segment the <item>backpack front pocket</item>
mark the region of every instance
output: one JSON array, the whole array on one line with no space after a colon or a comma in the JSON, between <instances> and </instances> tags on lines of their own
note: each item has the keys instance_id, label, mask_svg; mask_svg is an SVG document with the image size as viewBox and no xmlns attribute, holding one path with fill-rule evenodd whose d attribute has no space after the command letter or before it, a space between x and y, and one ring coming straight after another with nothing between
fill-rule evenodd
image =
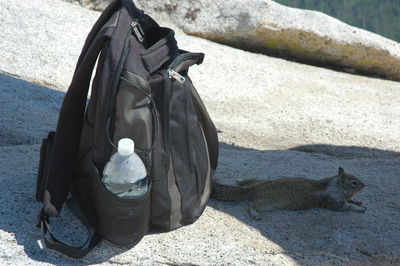
<instances>
[{"instance_id":1,"label":"backpack front pocket","mask_svg":"<svg viewBox=\"0 0 400 266\"><path fill-rule=\"evenodd\" d=\"M121 138L128 137L134 140L136 146L142 150L146 150L150 148L153 142L153 118L151 102L150 98L151 90L148 82L136 75L128 71L124 71L122 72L115 105L115 121L113 135L115 143Z\"/></svg>"},{"instance_id":2,"label":"backpack front pocket","mask_svg":"<svg viewBox=\"0 0 400 266\"><path fill-rule=\"evenodd\" d=\"M123 138L129 138L133 140L135 144L135 150L145 164L147 171L150 172L151 166L151 151L157 138L158 130L158 118L156 113L154 104L151 97L151 89L149 83L142 78L126 70L122 72L115 105L114 121L113 134L113 142L116 143Z\"/></svg>"},{"instance_id":3,"label":"backpack front pocket","mask_svg":"<svg viewBox=\"0 0 400 266\"><path fill-rule=\"evenodd\" d=\"M169 92L168 126L166 129L168 134L167 143L171 157L172 175L176 178L176 183L181 195L182 208L182 225L193 223L202 213L206 205L206 201L203 196L206 195L208 199L210 180L210 171L209 154L207 148L207 143L193 100L192 90L195 90L187 73L190 66L201 63L205 55L201 54L182 52L169 66L164 76L167 81L165 91Z\"/></svg>"}]
</instances>

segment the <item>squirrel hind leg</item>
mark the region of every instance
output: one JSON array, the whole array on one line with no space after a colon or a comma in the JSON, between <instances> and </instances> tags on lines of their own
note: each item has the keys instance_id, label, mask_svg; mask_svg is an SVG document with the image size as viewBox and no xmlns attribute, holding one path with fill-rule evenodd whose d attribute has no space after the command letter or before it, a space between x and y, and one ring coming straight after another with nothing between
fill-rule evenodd
<instances>
[{"instance_id":1,"label":"squirrel hind leg","mask_svg":"<svg viewBox=\"0 0 400 266\"><path fill-rule=\"evenodd\" d=\"M261 218L259 212L263 212L279 210L285 209L285 207L279 204L274 203L264 199L265 200L260 200L252 202L249 207L249 212L252 218L256 220L260 220Z\"/></svg>"},{"instance_id":2,"label":"squirrel hind leg","mask_svg":"<svg viewBox=\"0 0 400 266\"><path fill-rule=\"evenodd\" d=\"M250 206L248 211L249 211L250 216L255 220L261 220L261 216L254 208Z\"/></svg>"}]
</instances>

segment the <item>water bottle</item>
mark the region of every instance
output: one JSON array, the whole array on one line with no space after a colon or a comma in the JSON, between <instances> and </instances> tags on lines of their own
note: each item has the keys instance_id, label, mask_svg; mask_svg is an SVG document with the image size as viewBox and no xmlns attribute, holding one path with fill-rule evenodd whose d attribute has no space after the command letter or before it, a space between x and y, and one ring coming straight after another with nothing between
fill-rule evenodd
<instances>
[{"instance_id":1,"label":"water bottle","mask_svg":"<svg viewBox=\"0 0 400 266\"><path fill-rule=\"evenodd\" d=\"M102 181L106 189L120 197L125 198L139 197L147 192L148 181L146 169L141 159L134 151L134 141L128 138L124 138L118 141L118 149L116 153L112 155L109 161L104 168Z\"/></svg>"}]
</instances>

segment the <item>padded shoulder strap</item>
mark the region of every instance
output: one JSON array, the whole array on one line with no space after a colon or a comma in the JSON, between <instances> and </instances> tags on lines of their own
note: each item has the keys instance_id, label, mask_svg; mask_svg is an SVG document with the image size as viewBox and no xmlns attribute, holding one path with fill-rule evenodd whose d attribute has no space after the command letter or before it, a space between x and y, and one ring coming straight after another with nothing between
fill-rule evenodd
<instances>
[{"instance_id":1,"label":"padded shoulder strap","mask_svg":"<svg viewBox=\"0 0 400 266\"><path fill-rule=\"evenodd\" d=\"M85 55L99 33L101 29L104 25L112 16L118 9L120 5L118 0L113 0L102 13L92 28L87 37L79 58L77 64L75 71L76 74L76 72L82 62Z\"/></svg>"},{"instance_id":2,"label":"padded shoulder strap","mask_svg":"<svg viewBox=\"0 0 400 266\"><path fill-rule=\"evenodd\" d=\"M109 40L113 30L113 27L103 27L113 14L117 8L119 1L113 1L111 4L101 16L89 34L78 61L72 81L64 99L59 116L56 132L50 158L47 174L47 184L46 188L49 192L51 196L51 202L59 212L67 197L70 185L70 179L75 169L76 159L79 146L83 118L86 105L86 100L91 77L94 65L99 54L103 47Z\"/></svg>"}]
</instances>

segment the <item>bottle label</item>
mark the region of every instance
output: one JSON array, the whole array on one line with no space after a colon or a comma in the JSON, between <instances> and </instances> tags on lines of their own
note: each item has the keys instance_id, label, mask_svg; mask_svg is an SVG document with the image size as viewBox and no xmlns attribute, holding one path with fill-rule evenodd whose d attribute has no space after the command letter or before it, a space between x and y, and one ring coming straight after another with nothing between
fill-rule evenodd
<instances>
[{"instance_id":1,"label":"bottle label","mask_svg":"<svg viewBox=\"0 0 400 266\"><path fill-rule=\"evenodd\" d=\"M132 190L135 184L129 183L118 183L112 182L108 181L110 182L105 183L105 187L111 192L118 195L119 194Z\"/></svg>"},{"instance_id":2,"label":"bottle label","mask_svg":"<svg viewBox=\"0 0 400 266\"><path fill-rule=\"evenodd\" d=\"M134 183L120 183L110 182L104 183L106 189L115 194L121 197L131 197L143 195L147 190L148 183L147 181L147 177L144 178Z\"/></svg>"}]
</instances>

